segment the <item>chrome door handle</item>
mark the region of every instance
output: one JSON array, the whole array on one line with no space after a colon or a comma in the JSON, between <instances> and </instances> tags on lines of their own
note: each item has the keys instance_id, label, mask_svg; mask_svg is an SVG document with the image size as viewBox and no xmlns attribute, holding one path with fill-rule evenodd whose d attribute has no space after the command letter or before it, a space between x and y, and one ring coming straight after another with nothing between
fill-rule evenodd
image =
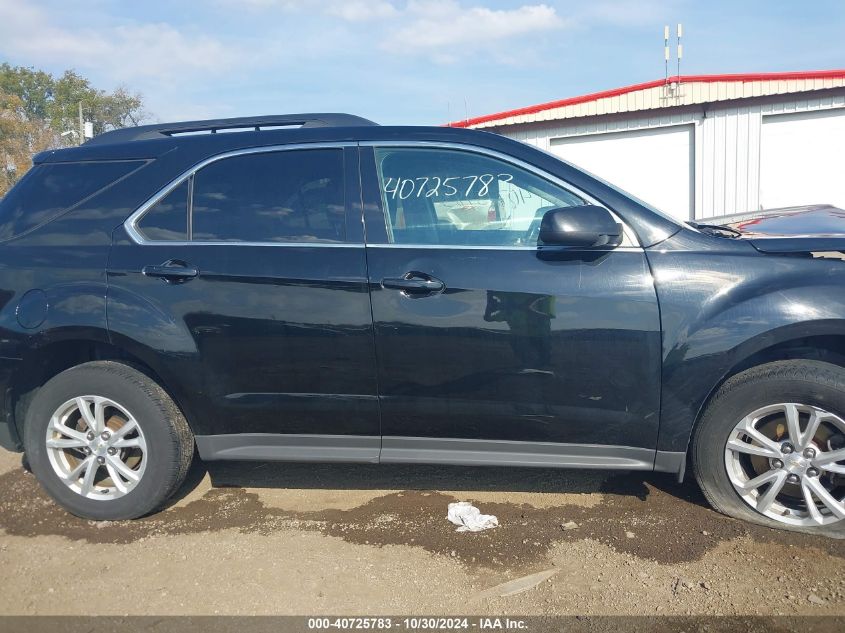
<instances>
[{"instance_id":1,"label":"chrome door handle","mask_svg":"<svg viewBox=\"0 0 845 633\"><path fill-rule=\"evenodd\" d=\"M141 271L143 275L150 277L161 278L170 283L182 283L199 276L199 268L180 260L169 260L159 265L146 265Z\"/></svg>"},{"instance_id":2,"label":"chrome door handle","mask_svg":"<svg viewBox=\"0 0 845 633\"><path fill-rule=\"evenodd\" d=\"M431 276L415 272L410 272L400 278L384 278L381 282L382 288L400 290L404 293L416 295L431 294L442 292L446 287L444 282Z\"/></svg>"}]
</instances>

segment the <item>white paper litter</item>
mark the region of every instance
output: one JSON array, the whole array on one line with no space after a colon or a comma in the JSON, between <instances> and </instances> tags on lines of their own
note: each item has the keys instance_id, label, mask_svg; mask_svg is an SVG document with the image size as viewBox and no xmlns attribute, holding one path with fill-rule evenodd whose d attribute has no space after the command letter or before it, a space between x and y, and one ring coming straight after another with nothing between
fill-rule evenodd
<instances>
[{"instance_id":1,"label":"white paper litter","mask_svg":"<svg viewBox=\"0 0 845 633\"><path fill-rule=\"evenodd\" d=\"M447 519L452 523L459 526L456 530L458 532L476 532L493 528L498 526L498 520L496 516L481 514L479 509L475 507L469 502L462 501L448 504L448 510Z\"/></svg>"}]
</instances>

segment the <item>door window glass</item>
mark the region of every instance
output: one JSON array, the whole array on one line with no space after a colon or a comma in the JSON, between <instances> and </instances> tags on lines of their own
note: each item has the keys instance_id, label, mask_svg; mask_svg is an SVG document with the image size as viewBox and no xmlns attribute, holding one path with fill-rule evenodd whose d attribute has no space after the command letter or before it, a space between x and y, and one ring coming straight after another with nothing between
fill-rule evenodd
<instances>
[{"instance_id":1,"label":"door window glass","mask_svg":"<svg viewBox=\"0 0 845 633\"><path fill-rule=\"evenodd\" d=\"M345 213L342 149L313 149L284 151L241 155L217 161L198 171L194 177L192 213L192 240L197 241L296 242L341 242L345 240Z\"/></svg>"},{"instance_id":2,"label":"door window glass","mask_svg":"<svg viewBox=\"0 0 845 633\"><path fill-rule=\"evenodd\" d=\"M461 150L429 148L380 148L375 152L386 221L388 240L398 244L505 246L536 246L541 218L549 209L584 204L584 200L571 192L513 164L483 155Z\"/></svg>"},{"instance_id":3,"label":"door window glass","mask_svg":"<svg viewBox=\"0 0 845 633\"><path fill-rule=\"evenodd\" d=\"M188 215L188 200L190 184L190 179L184 181L169 193L146 212L138 223L138 229L146 239L156 241L184 241L188 239L187 233Z\"/></svg>"}]
</instances>

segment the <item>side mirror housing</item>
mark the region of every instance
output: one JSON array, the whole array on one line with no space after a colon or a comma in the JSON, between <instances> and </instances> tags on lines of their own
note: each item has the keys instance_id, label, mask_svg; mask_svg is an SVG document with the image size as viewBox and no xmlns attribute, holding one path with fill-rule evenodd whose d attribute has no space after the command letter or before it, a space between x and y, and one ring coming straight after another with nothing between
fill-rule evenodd
<instances>
[{"instance_id":1,"label":"side mirror housing","mask_svg":"<svg viewBox=\"0 0 845 633\"><path fill-rule=\"evenodd\" d=\"M551 209L545 213L540 224L539 246L557 246L577 248L588 248L620 245L623 234L622 225L616 222L608 210L597 205L580 205Z\"/></svg>"}]
</instances>

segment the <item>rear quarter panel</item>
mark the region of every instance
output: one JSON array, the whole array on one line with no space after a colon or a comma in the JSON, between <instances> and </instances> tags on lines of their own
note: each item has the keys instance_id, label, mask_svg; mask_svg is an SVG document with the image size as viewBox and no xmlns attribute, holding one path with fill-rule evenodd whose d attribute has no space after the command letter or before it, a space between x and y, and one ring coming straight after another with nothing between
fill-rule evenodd
<instances>
[{"instance_id":1,"label":"rear quarter panel","mask_svg":"<svg viewBox=\"0 0 845 633\"><path fill-rule=\"evenodd\" d=\"M68 341L109 341L106 311L106 268L110 251L112 230L131 212L141 194L134 177L130 176L95 195L77 207L26 233L0 243L0 360L4 369L0 374L0 389L5 397L7 420L12 421L8 414L12 387L19 367L33 355L52 344ZM20 421L14 420L15 426L20 429ZM136 174L144 172L143 165Z\"/></svg>"}]
</instances>

